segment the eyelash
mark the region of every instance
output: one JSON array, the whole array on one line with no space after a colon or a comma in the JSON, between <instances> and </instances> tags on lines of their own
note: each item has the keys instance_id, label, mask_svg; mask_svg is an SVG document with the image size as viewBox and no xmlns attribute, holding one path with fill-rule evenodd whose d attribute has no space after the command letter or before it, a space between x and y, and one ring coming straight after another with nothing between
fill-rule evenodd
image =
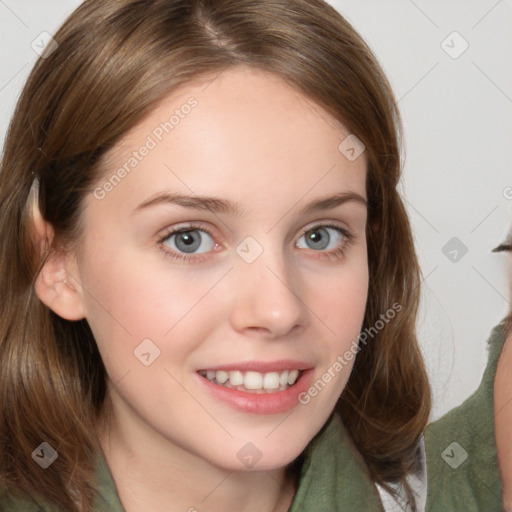
<instances>
[{"instance_id":1,"label":"eyelash","mask_svg":"<svg viewBox=\"0 0 512 512\"><path fill-rule=\"evenodd\" d=\"M340 259L344 256L347 249L349 247L355 242L355 236L346 229L334 223L325 222L327 223L321 223L308 227L301 232L299 239L307 233L320 228L331 228L339 232L343 238L338 247L329 251L312 251L319 254L316 257L323 259L326 258L330 260L335 259L335 261Z\"/></svg>"},{"instance_id":2,"label":"eyelash","mask_svg":"<svg viewBox=\"0 0 512 512\"><path fill-rule=\"evenodd\" d=\"M165 256L173 260L182 262L183 263L200 263L208 253L196 255L186 255L164 248L164 242L169 239L173 235L195 230L205 232L214 240L214 237L212 233L203 226L200 226L196 224L190 224L186 226L170 230L161 237L157 242L159 247L163 252Z\"/></svg>"},{"instance_id":3,"label":"eyelash","mask_svg":"<svg viewBox=\"0 0 512 512\"><path fill-rule=\"evenodd\" d=\"M206 233L214 240L214 235L205 227L193 223L186 226L169 230L157 240L158 246L163 252L165 256L173 260L188 264L195 263L200 263L210 253L204 253L196 255L192 254L186 255L164 248L164 242L174 235L190 231L201 231ZM343 257L347 248L354 243L355 237L352 233L336 224L327 222L328 223L321 223L305 228L300 234L299 239L307 233L319 228L332 228L339 232L344 238L340 244L336 249L329 251L312 251L319 254L317 257L332 259L333 257L337 260Z\"/></svg>"}]
</instances>

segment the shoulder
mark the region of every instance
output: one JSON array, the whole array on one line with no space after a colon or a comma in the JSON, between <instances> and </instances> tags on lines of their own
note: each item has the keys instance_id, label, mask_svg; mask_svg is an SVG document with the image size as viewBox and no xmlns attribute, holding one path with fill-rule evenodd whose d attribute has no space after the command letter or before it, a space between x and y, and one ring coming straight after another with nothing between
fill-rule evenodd
<instances>
[{"instance_id":1,"label":"shoulder","mask_svg":"<svg viewBox=\"0 0 512 512\"><path fill-rule=\"evenodd\" d=\"M504 345L505 337L504 323L501 323L493 329L488 342L489 353L487 366L478 389L466 400L459 406L453 409L438 420L432 423L426 428L426 436L427 462L434 450L444 445L445 441L455 436L469 447L473 445L481 446L484 434L494 435L494 410L493 406L494 380L498 360Z\"/></svg>"},{"instance_id":2,"label":"shoulder","mask_svg":"<svg viewBox=\"0 0 512 512\"><path fill-rule=\"evenodd\" d=\"M347 431L343 425L339 416L335 413L324 426L306 448L297 490L290 512L309 511L314 512L328 510L332 512L347 510L383 511L382 504L376 487L371 478L367 467L362 457L353 444Z\"/></svg>"},{"instance_id":3,"label":"shoulder","mask_svg":"<svg viewBox=\"0 0 512 512\"><path fill-rule=\"evenodd\" d=\"M120 502L114 482L106 461L102 452L96 453L95 464L96 493L89 512L125 512ZM45 503L40 503L28 496L21 497L15 496L4 486L0 482L0 512L62 512L61 508L51 504Z\"/></svg>"},{"instance_id":4,"label":"shoulder","mask_svg":"<svg viewBox=\"0 0 512 512\"><path fill-rule=\"evenodd\" d=\"M494 328L488 341L489 351L488 362L479 388L462 404L428 426L425 433L428 480L427 512L441 510L448 512L455 510L497 512L502 512L501 497L501 488L494 436L494 410L493 390L496 367L505 339L505 328L503 322Z\"/></svg>"},{"instance_id":5,"label":"shoulder","mask_svg":"<svg viewBox=\"0 0 512 512\"><path fill-rule=\"evenodd\" d=\"M0 512L53 512L52 509L43 507L39 505L33 501L29 499L24 499L12 497L6 493L2 493L4 494L0 494Z\"/></svg>"}]
</instances>

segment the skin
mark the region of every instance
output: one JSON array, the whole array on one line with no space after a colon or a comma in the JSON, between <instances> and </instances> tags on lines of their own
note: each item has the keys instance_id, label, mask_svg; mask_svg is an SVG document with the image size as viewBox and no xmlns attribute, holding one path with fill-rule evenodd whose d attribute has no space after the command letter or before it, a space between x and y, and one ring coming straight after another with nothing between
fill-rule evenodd
<instances>
[{"instance_id":1,"label":"skin","mask_svg":"<svg viewBox=\"0 0 512 512\"><path fill-rule=\"evenodd\" d=\"M495 435L497 452L502 481L503 491L503 498L505 510L512 510L512 448L510 442L510 426L512 423L512 389L510 385L510 375L512 375L512 333L509 333L499 360L495 377L494 386Z\"/></svg>"},{"instance_id":2,"label":"skin","mask_svg":"<svg viewBox=\"0 0 512 512\"><path fill-rule=\"evenodd\" d=\"M349 133L327 113L273 75L240 66L220 74L212 83L191 84L172 93L142 122L122 139L104 162L106 180L123 165L159 124L193 96L199 104L118 184L101 200L89 194L83 216L84 232L77 251L57 254L48 262L36 286L38 296L56 312L71 321L86 317L94 334L108 374L108 428L98 432L125 511L286 511L292 502L295 482L285 477L284 467L298 456L329 417L352 369L353 359L306 405L298 404L289 411L275 414L253 414L240 411L210 395L200 383L197 370L229 363L291 359L306 361L314 368L314 383L351 345L361 330L368 290L366 233L367 207L357 200L304 215L299 210L314 200L339 193L354 193L365 199L366 161L364 155L350 162L337 148ZM239 213L215 213L172 204L160 204L132 214L138 205L160 192L214 196L240 204ZM170 240L158 242L171 228L186 227L191 221L212 232L200 252L185 262L165 255L177 250ZM324 250L308 247L303 231L332 223L351 234L352 240L330 228L331 244ZM146 367L134 355L134 350L148 337L160 349L160 356ZM248 235L254 238L264 252L250 264L235 251ZM242 464L236 453L249 441L263 454L257 464L249 469ZM35 220L40 237L51 236L51 226Z\"/></svg>"}]
</instances>

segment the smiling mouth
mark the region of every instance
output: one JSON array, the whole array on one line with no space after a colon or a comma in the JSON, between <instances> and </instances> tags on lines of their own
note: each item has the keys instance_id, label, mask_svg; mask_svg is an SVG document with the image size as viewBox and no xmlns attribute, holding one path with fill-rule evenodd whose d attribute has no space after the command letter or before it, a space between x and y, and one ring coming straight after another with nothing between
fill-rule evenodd
<instances>
[{"instance_id":1,"label":"smiling mouth","mask_svg":"<svg viewBox=\"0 0 512 512\"><path fill-rule=\"evenodd\" d=\"M222 387L255 394L269 394L284 391L295 385L302 375L302 370L293 369L276 372L272 372L262 373L254 371L234 371L212 370L201 370L197 373L211 382Z\"/></svg>"}]
</instances>

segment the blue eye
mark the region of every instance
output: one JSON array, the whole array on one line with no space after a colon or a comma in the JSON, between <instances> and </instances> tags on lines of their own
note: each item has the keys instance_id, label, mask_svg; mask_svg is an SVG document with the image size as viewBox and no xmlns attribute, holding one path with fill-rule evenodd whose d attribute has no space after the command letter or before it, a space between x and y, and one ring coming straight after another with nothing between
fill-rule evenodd
<instances>
[{"instance_id":1,"label":"blue eye","mask_svg":"<svg viewBox=\"0 0 512 512\"><path fill-rule=\"evenodd\" d=\"M346 240L347 236L341 228L337 227L322 226L318 226L305 232L301 237L297 243L297 247L320 251L336 249Z\"/></svg>"},{"instance_id":2,"label":"blue eye","mask_svg":"<svg viewBox=\"0 0 512 512\"><path fill-rule=\"evenodd\" d=\"M211 251L216 245L211 236L205 230L187 228L174 231L168 234L161 242L173 250L179 253L192 254L198 254Z\"/></svg>"}]
</instances>

